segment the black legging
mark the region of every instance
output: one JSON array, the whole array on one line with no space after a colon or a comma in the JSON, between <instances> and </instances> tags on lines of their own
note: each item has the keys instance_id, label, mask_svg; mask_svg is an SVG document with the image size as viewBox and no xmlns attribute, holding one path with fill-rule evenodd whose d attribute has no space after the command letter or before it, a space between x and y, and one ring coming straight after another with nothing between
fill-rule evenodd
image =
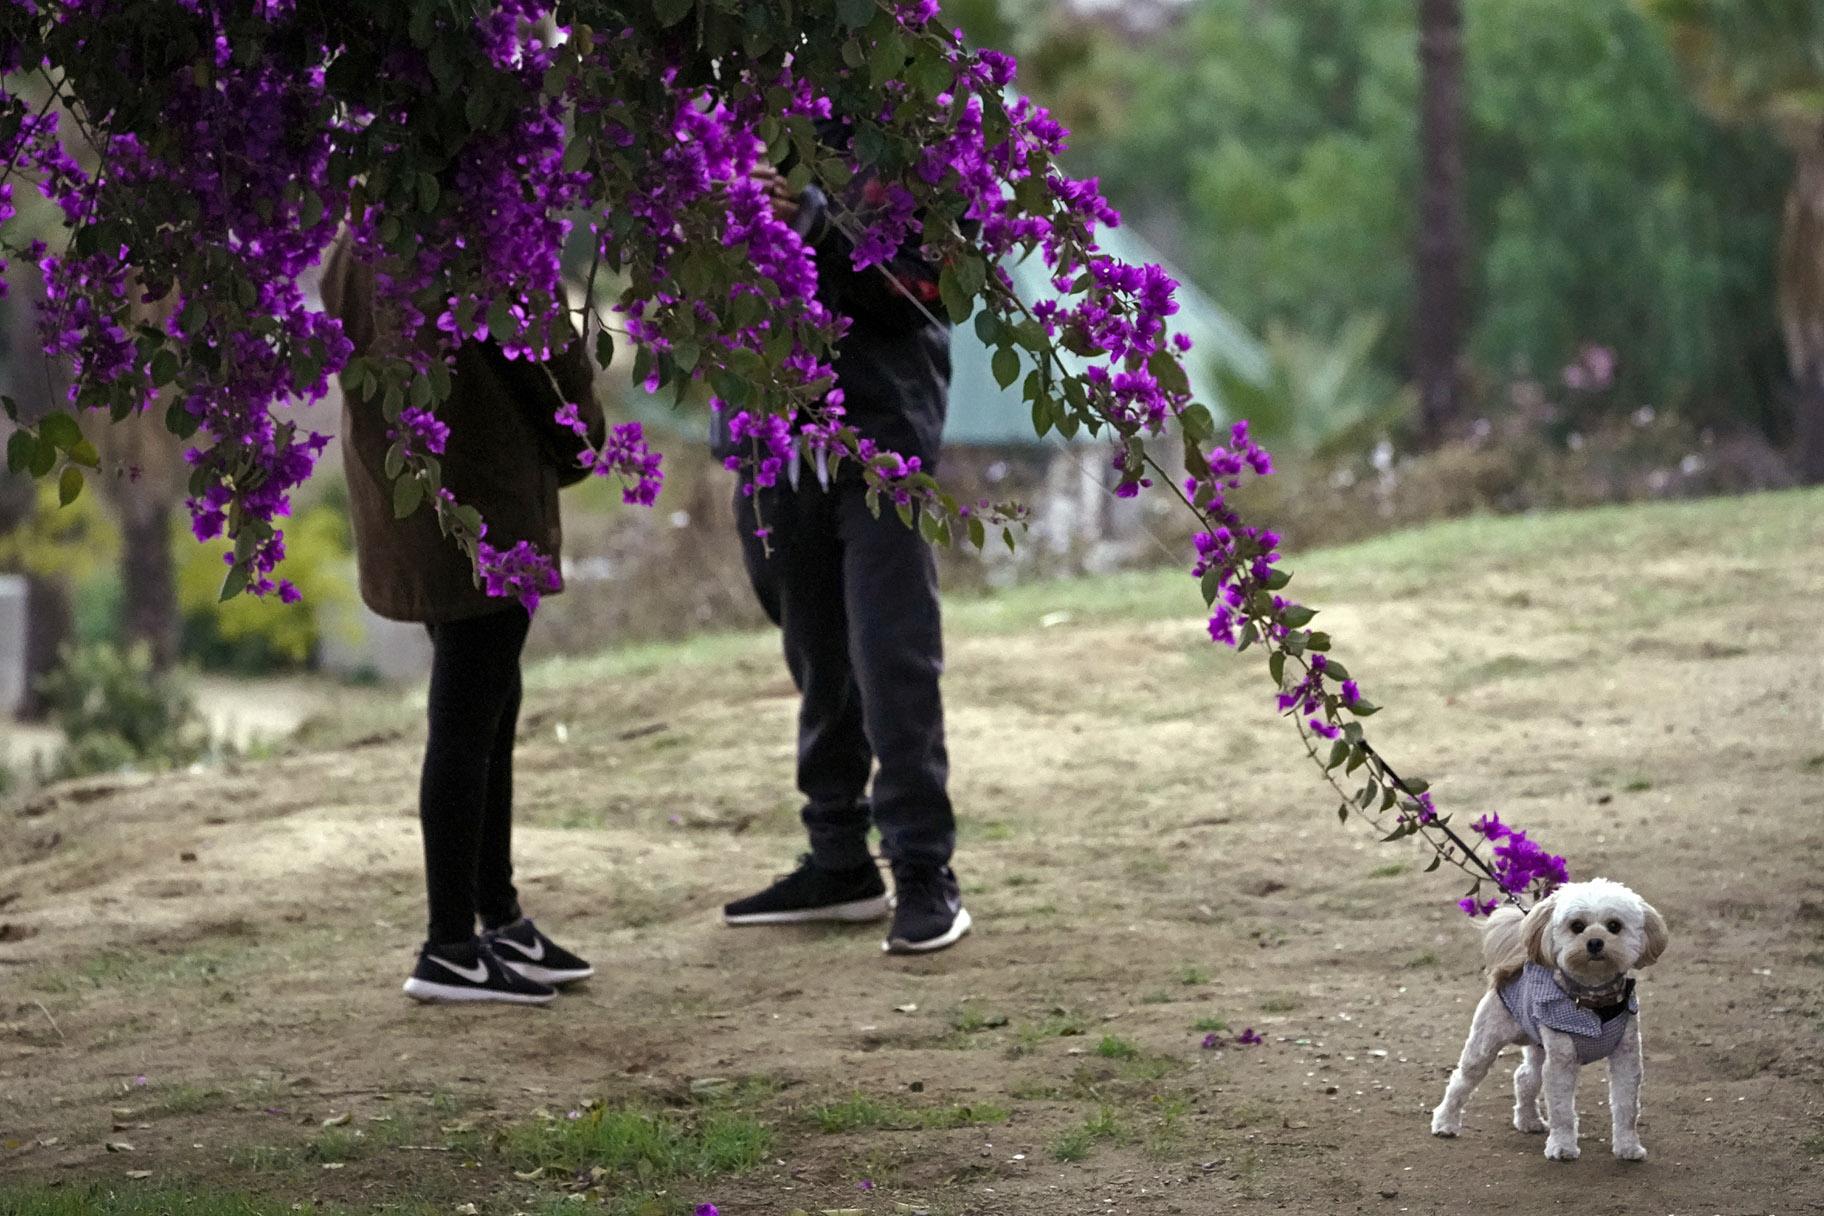
<instances>
[{"instance_id":1,"label":"black legging","mask_svg":"<svg viewBox=\"0 0 1824 1216\"><path fill-rule=\"evenodd\" d=\"M430 913L428 939L433 944L464 943L474 937L477 914L489 928L508 924L520 916L511 870L512 758L521 694L520 656L529 630L530 616L516 605L486 615L428 626L434 647L428 698L429 730L421 783L420 809Z\"/></svg>"}]
</instances>

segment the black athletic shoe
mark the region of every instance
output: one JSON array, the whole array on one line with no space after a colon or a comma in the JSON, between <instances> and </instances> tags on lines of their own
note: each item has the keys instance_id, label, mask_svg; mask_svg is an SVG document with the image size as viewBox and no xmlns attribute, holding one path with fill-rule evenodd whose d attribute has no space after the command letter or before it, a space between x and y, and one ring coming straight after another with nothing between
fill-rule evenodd
<instances>
[{"instance_id":1,"label":"black athletic shoe","mask_svg":"<svg viewBox=\"0 0 1824 1216\"><path fill-rule=\"evenodd\" d=\"M885 885L873 862L848 870L831 870L818 866L808 854L801 856L799 868L754 895L724 905L724 922L730 925L761 925L822 921L859 922L881 919L888 909Z\"/></svg>"},{"instance_id":2,"label":"black athletic shoe","mask_svg":"<svg viewBox=\"0 0 1824 1216\"><path fill-rule=\"evenodd\" d=\"M555 987L589 979L594 973L594 968L588 962L555 944L537 928L531 919L523 916L507 926L484 933L483 939L500 961L529 980Z\"/></svg>"},{"instance_id":3,"label":"black athletic shoe","mask_svg":"<svg viewBox=\"0 0 1824 1216\"><path fill-rule=\"evenodd\" d=\"M897 863L892 866L895 880L894 914L889 934L882 947L885 952L902 954L934 951L949 947L970 931L972 919L962 904L959 885L951 868L925 864Z\"/></svg>"},{"instance_id":4,"label":"black athletic shoe","mask_svg":"<svg viewBox=\"0 0 1824 1216\"><path fill-rule=\"evenodd\" d=\"M415 969L402 988L407 995L420 1002L498 1002L533 1005L549 1004L558 995L553 987L525 977L502 963L482 940L478 939L464 946L434 947L428 943L421 948Z\"/></svg>"}]
</instances>

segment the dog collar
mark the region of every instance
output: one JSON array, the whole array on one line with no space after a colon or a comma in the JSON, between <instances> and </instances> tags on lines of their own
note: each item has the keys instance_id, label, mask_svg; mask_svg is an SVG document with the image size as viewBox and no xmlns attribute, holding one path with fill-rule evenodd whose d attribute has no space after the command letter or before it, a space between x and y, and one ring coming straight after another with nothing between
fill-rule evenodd
<instances>
[{"instance_id":1,"label":"dog collar","mask_svg":"<svg viewBox=\"0 0 1824 1216\"><path fill-rule=\"evenodd\" d=\"M1554 979L1561 990L1579 1007L1595 1011L1610 1009L1627 1002L1633 987L1633 981L1624 974L1601 986L1586 986L1578 983L1559 969L1554 972Z\"/></svg>"}]
</instances>

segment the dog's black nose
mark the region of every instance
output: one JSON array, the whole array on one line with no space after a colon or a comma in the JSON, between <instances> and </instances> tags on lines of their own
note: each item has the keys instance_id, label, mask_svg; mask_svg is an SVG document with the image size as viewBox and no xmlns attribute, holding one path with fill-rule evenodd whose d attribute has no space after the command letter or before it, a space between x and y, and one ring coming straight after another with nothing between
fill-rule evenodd
<instances>
[{"instance_id":1,"label":"dog's black nose","mask_svg":"<svg viewBox=\"0 0 1824 1216\"><path fill-rule=\"evenodd\" d=\"M1598 955L1602 954L1605 944L1602 939L1592 939L1587 944L1587 950L1590 955Z\"/></svg>"}]
</instances>

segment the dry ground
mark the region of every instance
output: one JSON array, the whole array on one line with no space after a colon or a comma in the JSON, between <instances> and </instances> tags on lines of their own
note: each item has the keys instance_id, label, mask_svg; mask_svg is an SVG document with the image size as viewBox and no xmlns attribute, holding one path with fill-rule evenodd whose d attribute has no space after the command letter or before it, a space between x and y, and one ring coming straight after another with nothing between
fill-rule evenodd
<instances>
[{"instance_id":1,"label":"dry ground","mask_svg":"<svg viewBox=\"0 0 1824 1216\"><path fill-rule=\"evenodd\" d=\"M1599 1068L1582 1085L1586 1157L1560 1166L1506 1125L1505 1066L1478 1093L1464 1139L1434 1141L1426 1125L1478 995L1474 933L1451 906L1460 885L1410 850L1345 826L1271 704L1261 664L1203 641L1190 581L1169 574L1036 588L952 606L948 686L962 876L979 931L951 953L918 961L883 958L876 929L729 931L715 921L718 902L787 866L799 845L790 788L791 692L769 636L720 637L539 667L522 728L519 860L528 908L597 961L599 979L545 1011L416 1008L398 994L421 918L414 797L418 728L410 705L308 728L293 754L233 771L95 781L49 791L0 822L0 1211L147 1211L146 1195L190 1194L483 1213L716 1203L730 1216L808 1209L990 1213L1285 1211L1784 1213L1824 1210L1824 734L1819 705L1824 493L1449 525L1303 558L1295 582L1382 713L1371 723L1389 758L1432 779L1445 808L1496 809L1569 856L1574 872L1628 880L1669 915L1673 948L1641 984L1649 1055L1643 1166L1611 1159ZM687 1136L751 1135L750 1168L620 1171L568 1202L578 1158L553 1151L587 1101L655 1110ZM1201 1049L1205 1026L1262 1031L1261 1046ZM62 1210L47 1205L88 1183L104 1189Z\"/></svg>"}]
</instances>

